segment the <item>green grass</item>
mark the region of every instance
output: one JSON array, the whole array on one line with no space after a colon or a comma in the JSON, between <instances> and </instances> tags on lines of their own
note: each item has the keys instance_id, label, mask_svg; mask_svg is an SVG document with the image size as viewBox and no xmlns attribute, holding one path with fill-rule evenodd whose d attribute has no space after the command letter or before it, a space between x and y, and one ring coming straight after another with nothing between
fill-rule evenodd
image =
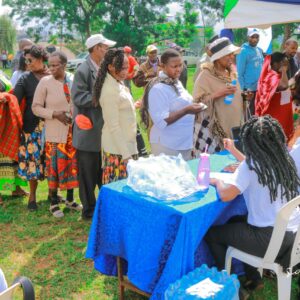
<instances>
[{"instance_id":1,"label":"green grass","mask_svg":"<svg viewBox=\"0 0 300 300\"><path fill-rule=\"evenodd\" d=\"M19 275L27 276L33 281L36 292L36 299L47 300L59 299L114 300L118 299L117 278L105 276L94 270L92 261L85 259L86 246L89 232L90 223L81 220L80 213L64 209L65 217L59 220L51 216L47 199L48 190L46 181L39 183L37 195L39 208L37 212L27 212L27 198L11 198L9 193L4 193L4 203L0 208L0 266L6 275L9 284L11 284L14 278ZM276 282L272 280L265 280L265 289L253 295L251 300L277 300L276 289ZM130 292L126 292L126 299L133 300L141 300L145 298ZM133 88L134 99L139 99L144 90ZM189 80L188 87L191 92L193 70L189 68ZM293 295L292 299L296 299L296 282L293 282ZM19 292L16 299L22 299ZM75 194L78 201L78 190Z\"/></svg>"}]
</instances>

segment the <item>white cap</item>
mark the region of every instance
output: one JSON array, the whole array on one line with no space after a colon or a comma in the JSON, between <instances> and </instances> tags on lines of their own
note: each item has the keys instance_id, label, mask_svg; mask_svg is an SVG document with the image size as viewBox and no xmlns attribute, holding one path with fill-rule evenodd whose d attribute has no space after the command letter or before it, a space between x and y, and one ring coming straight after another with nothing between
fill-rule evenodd
<instances>
[{"instance_id":1,"label":"white cap","mask_svg":"<svg viewBox=\"0 0 300 300\"><path fill-rule=\"evenodd\" d=\"M89 49L93 47L98 44L102 44L106 45L110 47L112 47L117 43L114 41L110 40L106 38L101 34L95 34L91 36L86 40L85 46L86 44L87 49Z\"/></svg>"},{"instance_id":2,"label":"white cap","mask_svg":"<svg viewBox=\"0 0 300 300\"><path fill-rule=\"evenodd\" d=\"M249 28L247 34L248 37L251 37L256 34L259 35L260 35L260 34L258 30L259 29L253 28Z\"/></svg>"}]
</instances>

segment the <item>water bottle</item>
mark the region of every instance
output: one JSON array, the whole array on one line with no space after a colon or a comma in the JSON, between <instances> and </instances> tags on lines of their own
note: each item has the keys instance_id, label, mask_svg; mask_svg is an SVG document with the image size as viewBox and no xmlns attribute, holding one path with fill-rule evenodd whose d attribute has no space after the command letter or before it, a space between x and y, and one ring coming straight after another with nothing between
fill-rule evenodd
<instances>
[{"instance_id":1,"label":"water bottle","mask_svg":"<svg viewBox=\"0 0 300 300\"><path fill-rule=\"evenodd\" d=\"M209 188L210 174L210 163L209 156L211 156L207 153L202 153L201 152L198 166L197 181L199 185L200 189L200 190L205 191Z\"/></svg>"},{"instance_id":2,"label":"water bottle","mask_svg":"<svg viewBox=\"0 0 300 300\"><path fill-rule=\"evenodd\" d=\"M227 95L224 99L224 103L228 105L230 105L232 103L234 96L234 94L229 94L231 95ZM232 80L231 84L232 86L236 86L237 82L237 80Z\"/></svg>"}]
</instances>

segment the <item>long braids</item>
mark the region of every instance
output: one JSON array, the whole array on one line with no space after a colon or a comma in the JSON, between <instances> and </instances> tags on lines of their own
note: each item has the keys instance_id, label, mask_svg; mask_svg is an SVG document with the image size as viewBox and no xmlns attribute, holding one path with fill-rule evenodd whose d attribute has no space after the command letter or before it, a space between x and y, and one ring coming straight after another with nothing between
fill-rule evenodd
<instances>
[{"instance_id":1,"label":"long braids","mask_svg":"<svg viewBox=\"0 0 300 300\"><path fill-rule=\"evenodd\" d=\"M300 186L300 180L298 176L295 164L288 152L286 145L286 138L278 121L267 115L262 117L252 116L243 126L241 132L241 137L243 145L244 153L246 157L246 163L250 169L256 172L260 184L267 186L270 192L271 202L275 201L278 195L278 187L280 186L281 197L285 197L289 201L299 194L298 190Z\"/></svg>"},{"instance_id":2,"label":"long braids","mask_svg":"<svg viewBox=\"0 0 300 300\"><path fill-rule=\"evenodd\" d=\"M109 49L105 55L103 60L100 66L94 86L93 91L93 99L92 101L94 106L98 106L99 104L99 100L101 95L102 89L106 76L108 72L108 66L113 64L114 68L115 66L116 72L120 72L122 69L123 64L125 55L123 49L119 49L111 48L113 49Z\"/></svg>"},{"instance_id":3,"label":"long braids","mask_svg":"<svg viewBox=\"0 0 300 300\"><path fill-rule=\"evenodd\" d=\"M179 96L179 92L178 89L176 85L178 81L177 79L173 79L168 77L155 77L148 83L145 89L142 100L142 105L140 109L141 119L143 123L147 129L150 127L151 123L151 118L149 114L149 93L152 87L158 83L162 83L171 86ZM161 62L164 66L168 63L169 59L175 57L179 57L181 56L179 52L173 49L168 49L164 51L164 52L161 56Z\"/></svg>"}]
</instances>

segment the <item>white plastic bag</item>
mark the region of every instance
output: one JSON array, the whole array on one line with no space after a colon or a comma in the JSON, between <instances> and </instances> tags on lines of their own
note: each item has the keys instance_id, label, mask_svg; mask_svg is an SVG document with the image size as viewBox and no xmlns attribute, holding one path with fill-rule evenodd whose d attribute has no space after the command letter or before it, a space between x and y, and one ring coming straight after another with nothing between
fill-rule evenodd
<instances>
[{"instance_id":1,"label":"white plastic bag","mask_svg":"<svg viewBox=\"0 0 300 300\"><path fill-rule=\"evenodd\" d=\"M199 190L199 187L194 176L185 160L183 160L181 154L176 157L162 154L158 156L149 155L151 156L147 158L140 158L137 160L129 160L127 167L128 177L127 184L135 191L161 200L170 201L182 199Z\"/></svg>"}]
</instances>

